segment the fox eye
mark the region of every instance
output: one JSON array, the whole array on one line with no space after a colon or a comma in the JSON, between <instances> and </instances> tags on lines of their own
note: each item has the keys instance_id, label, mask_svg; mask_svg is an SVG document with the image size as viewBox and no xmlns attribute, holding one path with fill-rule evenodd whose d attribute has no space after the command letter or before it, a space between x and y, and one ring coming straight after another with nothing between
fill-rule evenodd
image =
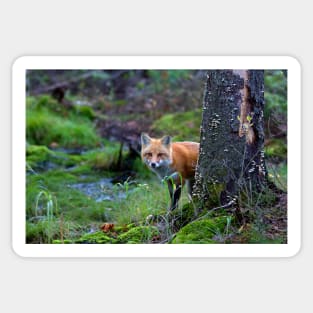
<instances>
[{"instance_id":1,"label":"fox eye","mask_svg":"<svg viewBox=\"0 0 313 313\"><path fill-rule=\"evenodd\" d=\"M152 153L146 153L145 156L148 157L152 157Z\"/></svg>"},{"instance_id":2,"label":"fox eye","mask_svg":"<svg viewBox=\"0 0 313 313\"><path fill-rule=\"evenodd\" d=\"M164 153L160 153L157 155L159 158L164 157L165 154Z\"/></svg>"}]
</instances>

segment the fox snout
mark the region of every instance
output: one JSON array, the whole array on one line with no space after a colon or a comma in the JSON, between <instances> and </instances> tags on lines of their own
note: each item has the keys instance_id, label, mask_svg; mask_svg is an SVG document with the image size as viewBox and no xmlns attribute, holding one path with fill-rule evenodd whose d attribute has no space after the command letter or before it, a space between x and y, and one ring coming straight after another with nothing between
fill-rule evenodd
<instances>
[{"instance_id":1,"label":"fox snout","mask_svg":"<svg viewBox=\"0 0 313 313\"><path fill-rule=\"evenodd\" d=\"M154 169L157 168L159 168L164 163L163 160L157 161L150 161L148 160L147 162L150 167Z\"/></svg>"},{"instance_id":2,"label":"fox snout","mask_svg":"<svg viewBox=\"0 0 313 313\"><path fill-rule=\"evenodd\" d=\"M156 160L145 158L144 157L144 161L150 168L154 169L160 167L162 164L162 160Z\"/></svg>"}]
</instances>

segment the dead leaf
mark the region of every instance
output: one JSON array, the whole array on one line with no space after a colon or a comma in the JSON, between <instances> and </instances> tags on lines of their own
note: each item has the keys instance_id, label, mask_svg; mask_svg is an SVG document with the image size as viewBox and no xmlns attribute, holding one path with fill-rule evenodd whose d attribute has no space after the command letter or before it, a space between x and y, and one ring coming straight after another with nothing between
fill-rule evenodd
<instances>
[{"instance_id":1,"label":"dead leaf","mask_svg":"<svg viewBox=\"0 0 313 313\"><path fill-rule=\"evenodd\" d=\"M114 228L114 224L112 223L105 223L100 227L102 231L107 233L108 232L112 231Z\"/></svg>"}]
</instances>

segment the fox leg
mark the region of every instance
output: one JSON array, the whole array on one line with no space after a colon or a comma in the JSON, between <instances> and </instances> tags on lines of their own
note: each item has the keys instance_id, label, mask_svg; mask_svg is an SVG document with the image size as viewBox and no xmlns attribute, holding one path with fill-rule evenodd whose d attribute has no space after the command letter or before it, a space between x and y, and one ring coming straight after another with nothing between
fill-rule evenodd
<instances>
[{"instance_id":1,"label":"fox leg","mask_svg":"<svg viewBox=\"0 0 313 313\"><path fill-rule=\"evenodd\" d=\"M187 192L189 201L193 200L192 199L192 196L193 186L195 182L195 179L194 178L186 180Z\"/></svg>"},{"instance_id":2,"label":"fox leg","mask_svg":"<svg viewBox=\"0 0 313 313\"><path fill-rule=\"evenodd\" d=\"M172 182L168 182L168 187L170 195L171 201L170 205L169 210L175 210L173 209L177 208L179 199L180 199L182 187L182 185L179 185L174 188Z\"/></svg>"},{"instance_id":3,"label":"fox leg","mask_svg":"<svg viewBox=\"0 0 313 313\"><path fill-rule=\"evenodd\" d=\"M171 201L171 206L170 210L173 210L177 208L178 204L181 194L182 186L180 185L176 187L173 194Z\"/></svg>"}]
</instances>

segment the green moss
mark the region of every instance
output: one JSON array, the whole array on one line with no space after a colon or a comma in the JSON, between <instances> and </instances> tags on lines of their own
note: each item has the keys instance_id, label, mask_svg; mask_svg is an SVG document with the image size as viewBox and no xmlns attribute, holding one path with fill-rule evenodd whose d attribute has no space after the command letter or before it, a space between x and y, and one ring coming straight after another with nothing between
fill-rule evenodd
<instances>
[{"instance_id":1,"label":"green moss","mask_svg":"<svg viewBox=\"0 0 313 313\"><path fill-rule=\"evenodd\" d=\"M170 212L170 216L169 217L173 223L174 226L177 230L184 226L190 222L195 218L197 211L193 204L189 202L180 207L179 207L174 210Z\"/></svg>"},{"instance_id":2,"label":"green moss","mask_svg":"<svg viewBox=\"0 0 313 313\"><path fill-rule=\"evenodd\" d=\"M92 174L92 167L84 162L81 164L76 166L70 170L70 173L76 175L80 176L83 175L90 175L91 172Z\"/></svg>"},{"instance_id":3,"label":"green moss","mask_svg":"<svg viewBox=\"0 0 313 313\"><path fill-rule=\"evenodd\" d=\"M31 96L27 97L26 101L26 105L28 109L40 111L40 110L45 109L52 112L57 114L57 115L66 117L72 114L86 118L92 120L96 117L96 114L91 106L87 105L65 105L59 102L55 99L49 95L44 95L36 97Z\"/></svg>"},{"instance_id":4,"label":"green moss","mask_svg":"<svg viewBox=\"0 0 313 313\"><path fill-rule=\"evenodd\" d=\"M55 110L55 106L61 106L49 97L42 97L37 100L33 98L29 99L27 103L26 120L26 133L27 141L31 144L48 146L53 143L63 147L72 148L88 148L97 146L101 141L94 128L93 124L89 119L63 107L61 111Z\"/></svg>"},{"instance_id":5,"label":"green moss","mask_svg":"<svg viewBox=\"0 0 313 313\"><path fill-rule=\"evenodd\" d=\"M99 144L100 140L90 122L61 118L48 113L49 112L30 112L27 117L27 123L26 127L27 139L29 143L49 146L52 143L56 143L60 146L70 148L88 148L97 146Z\"/></svg>"},{"instance_id":6,"label":"green moss","mask_svg":"<svg viewBox=\"0 0 313 313\"><path fill-rule=\"evenodd\" d=\"M42 95L38 97L27 97L26 101L26 105L27 109L37 110L46 109L50 110L51 111L64 114L65 110L66 110L65 106L60 103L55 99L48 95Z\"/></svg>"},{"instance_id":7,"label":"green moss","mask_svg":"<svg viewBox=\"0 0 313 313\"><path fill-rule=\"evenodd\" d=\"M53 242L51 243L56 244L70 244L74 243L73 240L70 240L66 239L64 240L53 240Z\"/></svg>"},{"instance_id":8,"label":"green moss","mask_svg":"<svg viewBox=\"0 0 313 313\"><path fill-rule=\"evenodd\" d=\"M60 225L58 220L54 218L50 219L47 218L43 216L42 216L35 222L31 222L27 221L26 224L26 243L51 243L53 239L57 239L59 237L60 233Z\"/></svg>"},{"instance_id":9,"label":"green moss","mask_svg":"<svg viewBox=\"0 0 313 313\"><path fill-rule=\"evenodd\" d=\"M81 116L85 117L91 120L94 120L96 116L96 114L92 108L93 107L91 107L87 105L82 105L80 106L75 106L76 113Z\"/></svg>"},{"instance_id":10,"label":"green moss","mask_svg":"<svg viewBox=\"0 0 313 313\"><path fill-rule=\"evenodd\" d=\"M103 149L93 150L84 154L84 159L86 160L86 164L92 168L96 170L113 170L117 165L119 154L119 150L120 148L118 144L113 143L109 145L106 145Z\"/></svg>"},{"instance_id":11,"label":"green moss","mask_svg":"<svg viewBox=\"0 0 313 313\"><path fill-rule=\"evenodd\" d=\"M114 104L121 107L126 105L127 103L128 102L124 99L119 99L117 100L116 101L115 99Z\"/></svg>"},{"instance_id":12,"label":"green moss","mask_svg":"<svg viewBox=\"0 0 313 313\"><path fill-rule=\"evenodd\" d=\"M283 139L270 139L266 145L265 149L265 153L270 157L277 157L281 159L286 159L287 157L287 145Z\"/></svg>"},{"instance_id":13,"label":"green moss","mask_svg":"<svg viewBox=\"0 0 313 313\"><path fill-rule=\"evenodd\" d=\"M27 144L26 151L26 158L27 166L35 170L45 170L59 166L63 167L69 167L73 166L82 161L82 157L75 155L69 155L65 153L51 150L45 146L40 146Z\"/></svg>"},{"instance_id":14,"label":"green moss","mask_svg":"<svg viewBox=\"0 0 313 313\"><path fill-rule=\"evenodd\" d=\"M219 183L210 183L207 185L208 195L209 193L209 198L206 204L206 207L209 208L213 208L221 205L220 201L221 193L224 189L225 191L225 184ZM223 177L222 175L221 177Z\"/></svg>"},{"instance_id":15,"label":"green moss","mask_svg":"<svg viewBox=\"0 0 313 313\"><path fill-rule=\"evenodd\" d=\"M268 174L270 180L275 183L276 186L280 189L286 192L287 192L287 182L288 170L286 162L281 162L281 163L277 165L275 164L267 164Z\"/></svg>"},{"instance_id":16,"label":"green moss","mask_svg":"<svg viewBox=\"0 0 313 313\"><path fill-rule=\"evenodd\" d=\"M173 141L192 141L199 142L200 133L199 133L202 115L201 110L194 110L196 111L181 112L183 113L166 114L164 115L152 125L152 130L161 135L165 134L173 136Z\"/></svg>"},{"instance_id":17,"label":"green moss","mask_svg":"<svg viewBox=\"0 0 313 313\"><path fill-rule=\"evenodd\" d=\"M127 232L120 235L119 234L118 241L121 243L151 243L154 237L159 235L159 232L156 226L138 226L133 228L132 228L128 231Z\"/></svg>"},{"instance_id":18,"label":"green moss","mask_svg":"<svg viewBox=\"0 0 313 313\"><path fill-rule=\"evenodd\" d=\"M74 242L76 243L95 244L111 244L116 242L116 239L113 238L108 236L103 232L99 231L100 232L89 233L91 234L86 234L81 237Z\"/></svg>"},{"instance_id":19,"label":"green moss","mask_svg":"<svg viewBox=\"0 0 313 313\"><path fill-rule=\"evenodd\" d=\"M27 175L26 207L28 214L28 219L35 215L38 195L41 191L48 192L55 199L60 212L64 213L64 217L69 220L75 221L85 225L93 221L102 222L106 222L106 209L102 202L97 202L83 193L71 187L71 184L75 184L80 182L83 180L72 174L63 170L53 170L39 174L33 174ZM96 177L92 177L95 181Z\"/></svg>"},{"instance_id":20,"label":"green moss","mask_svg":"<svg viewBox=\"0 0 313 313\"><path fill-rule=\"evenodd\" d=\"M27 165L33 169L41 169L46 170L58 167L63 167L67 168L72 167L69 170L71 174L79 175L86 174L93 175L97 172L110 170L111 171L115 169L118 161L120 145L117 143L113 143L109 144L106 144L104 148L98 149L94 149L80 155L73 155L63 152L51 150L45 146L29 145L28 143L26 150L26 155Z\"/></svg>"},{"instance_id":21,"label":"green moss","mask_svg":"<svg viewBox=\"0 0 313 313\"><path fill-rule=\"evenodd\" d=\"M93 173L93 170L99 171L114 170L118 162L119 150L119 145L112 143L111 145L107 145L101 149L94 149L80 155L72 155L62 152L50 150L45 146L27 145L26 151L27 165L34 169L47 169L59 166L68 168L69 167L74 167L70 173L79 174Z\"/></svg>"},{"instance_id":22,"label":"green moss","mask_svg":"<svg viewBox=\"0 0 313 313\"><path fill-rule=\"evenodd\" d=\"M264 110L265 118L268 118L273 111L286 114L287 110L287 79L281 70L266 70L264 78L265 87L265 91L264 95L266 104Z\"/></svg>"},{"instance_id":23,"label":"green moss","mask_svg":"<svg viewBox=\"0 0 313 313\"><path fill-rule=\"evenodd\" d=\"M26 159L28 166L29 166L34 169L41 163L41 164L49 161L53 156L53 152L50 150L45 146L27 145L26 150Z\"/></svg>"},{"instance_id":24,"label":"green moss","mask_svg":"<svg viewBox=\"0 0 313 313\"><path fill-rule=\"evenodd\" d=\"M227 224L227 217L218 217L214 218L209 218L196 221L190 223L185 226L178 232L174 238L171 243L176 244L201 244L216 243L213 237L222 233L223 233Z\"/></svg>"},{"instance_id":25,"label":"green moss","mask_svg":"<svg viewBox=\"0 0 313 313\"><path fill-rule=\"evenodd\" d=\"M114 230L115 232L121 234L119 233L124 233L137 226L133 223L129 224L121 225L114 225Z\"/></svg>"}]
</instances>

